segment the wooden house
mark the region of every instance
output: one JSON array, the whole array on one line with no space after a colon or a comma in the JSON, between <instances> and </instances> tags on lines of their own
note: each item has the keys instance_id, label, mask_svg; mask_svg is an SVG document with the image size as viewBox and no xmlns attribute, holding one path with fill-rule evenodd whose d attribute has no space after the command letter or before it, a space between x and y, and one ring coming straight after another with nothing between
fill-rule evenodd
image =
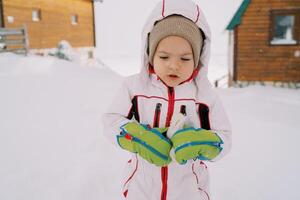
<instances>
[{"instance_id":1,"label":"wooden house","mask_svg":"<svg viewBox=\"0 0 300 200\"><path fill-rule=\"evenodd\" d=\"M293 83L300 84L300 0L243 0L241 5L226 28L229 32L230 59L229 78L231 84L238 83L256 82L267 83Z\"/></svg>"},{"instance_id":2,"label":"wooden house","mask_svg":"<svg viewBox=\"0 0 300 200\"><path fill-rule=\"evenodd\" d=\"M0 27L9 28L17 28L26 25L29 39L29 49L37 49L54 48L62 40L68 41L72 47L95 47L94 7L92 0L24 0L0 0Z\"/></svg>"}]
</instances>

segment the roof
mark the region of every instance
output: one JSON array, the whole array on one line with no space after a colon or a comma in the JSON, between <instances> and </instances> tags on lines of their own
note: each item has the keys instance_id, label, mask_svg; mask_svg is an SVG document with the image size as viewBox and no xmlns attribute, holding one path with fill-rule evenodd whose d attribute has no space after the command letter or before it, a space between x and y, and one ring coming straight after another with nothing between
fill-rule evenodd
<instances>
[{"instance_id":1,"label":"roof","mask_svg":"<svg viewBox=\"0 0 300 200\"><path fill-rule=\"evenodd\" d=\"M241 19L245 12L248 6L251 2L251 0L243 0L243 1L239 8L236 12L235 14L226 28L226 30L232 30L241 23Z\"/></svg>"}]
</instances>

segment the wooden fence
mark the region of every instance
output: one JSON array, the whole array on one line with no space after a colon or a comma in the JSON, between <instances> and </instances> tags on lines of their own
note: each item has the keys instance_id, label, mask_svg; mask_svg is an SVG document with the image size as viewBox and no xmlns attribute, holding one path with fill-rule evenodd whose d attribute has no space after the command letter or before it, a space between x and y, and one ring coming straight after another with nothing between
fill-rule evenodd
<instances>
[{"instance_id":1,"label":"wooden fence","mask_svg":"<svg viewBox=\"0 0 300 200\"><path fill-rule=\"evenodd\" d=\"M27 55L28 51L29 45L27 30L26 26L24 25L23 27L19 28L0 28L0 53L7 52L14 52L14 53Z\"/></svg>"}]
</instances>

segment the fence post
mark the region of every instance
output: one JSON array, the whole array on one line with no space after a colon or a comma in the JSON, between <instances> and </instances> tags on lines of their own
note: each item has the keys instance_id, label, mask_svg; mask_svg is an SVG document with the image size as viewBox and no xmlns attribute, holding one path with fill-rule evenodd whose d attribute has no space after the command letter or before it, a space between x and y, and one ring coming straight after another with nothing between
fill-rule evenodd
<instances>
[{"instance_id":1,"label":"fence post","mask_svg":"<svg viewBox=\"0 0 300 200\"><path fill-rule=\"evenodd\" d=\"M25 43L24 48L25 46L25 55L27 56L29 49L29 42L27 28L26 24L23 24L24 36Z\"/></svg>"},{"instance_id":2,"label":"fence post","mask_svg":"<svg viewBox=\"0 0 300 200\"><path fill-rule=\"evenodd\" d=\"M29 42L28 37L27 28L25 24L23 24L23 27L19 28L0 28L0 35L1 39L0 40L2 44L3 42L3 46L0 50L0 54L2 52L10 52L21 53L27 55L27 54L29 50Z\"/></svg>"},{"instance_id":3,"label":"fence post","mask_svg":"<svg viewBox=\"0 0 300 200\"><path fill-rule=\"evenodd\" d=\"M219 81L220 81L224 79L228 78L228 74L226 74L222 76L214 81L214 83L215 87L219 87ZM228 81L227 80L227 82L228 82Z\"/></svg>"}]
</instances>

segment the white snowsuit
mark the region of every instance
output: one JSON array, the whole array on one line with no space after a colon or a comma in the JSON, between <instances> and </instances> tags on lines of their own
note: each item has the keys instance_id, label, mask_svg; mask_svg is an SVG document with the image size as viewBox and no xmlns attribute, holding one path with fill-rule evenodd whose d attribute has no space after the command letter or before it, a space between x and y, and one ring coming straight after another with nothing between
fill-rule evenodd
<instances>
[{"instance_id":1,"label":"white snowsuit","mask_svg":"<svg viewBox=\"0 0 300 200\"><path fill-rule=\"evenodd\" d=\"M207 78L207 66L210 54L210 44L211 38L210 31L204 16L198 5L189 0L167 0L159 3L152 12L144 28L142 37L143 41L142 64L142 69L140 73L127 78L107 112L103 117L104 127L104 133L114 144L118 145L116 135L120 134L120 126L127 123L133 115L143 124L148 124L152 126L157 118L159 127L168 127L173 114L179 113L182 105L186 105L186 112L190 125L196 128L201 128L205 122L206 128L210 129L219 135L224 142L222 151L213 161L219 160L228 152L231 146L231 129L226 115L219 99L213 90ZM148 34L152 29L155 22L173 14L178 14L188 18L196 23L196 25L205 33L205 39L203 48L200 59L201 68L198 74L193 80L189 81L170 89L153 74L149 73L148 69L149 63L147 51L147 38ZM190 160L185 165L180 165L174 160L166 167L158 167L149 163L137 155L132 153L132 159L127 163L128 169L123 182L123 198L133 200L177 200L181 199L194 200L210 200L208 184L209 182L207 167L202 161L196 160L197 161ZM157 103L161 103L161 111L155 120L155 110ZM201 119L203 108L207 115L207 119ZM132 113L134 107L135 113Z\"/></svg>"}]
</instances>

